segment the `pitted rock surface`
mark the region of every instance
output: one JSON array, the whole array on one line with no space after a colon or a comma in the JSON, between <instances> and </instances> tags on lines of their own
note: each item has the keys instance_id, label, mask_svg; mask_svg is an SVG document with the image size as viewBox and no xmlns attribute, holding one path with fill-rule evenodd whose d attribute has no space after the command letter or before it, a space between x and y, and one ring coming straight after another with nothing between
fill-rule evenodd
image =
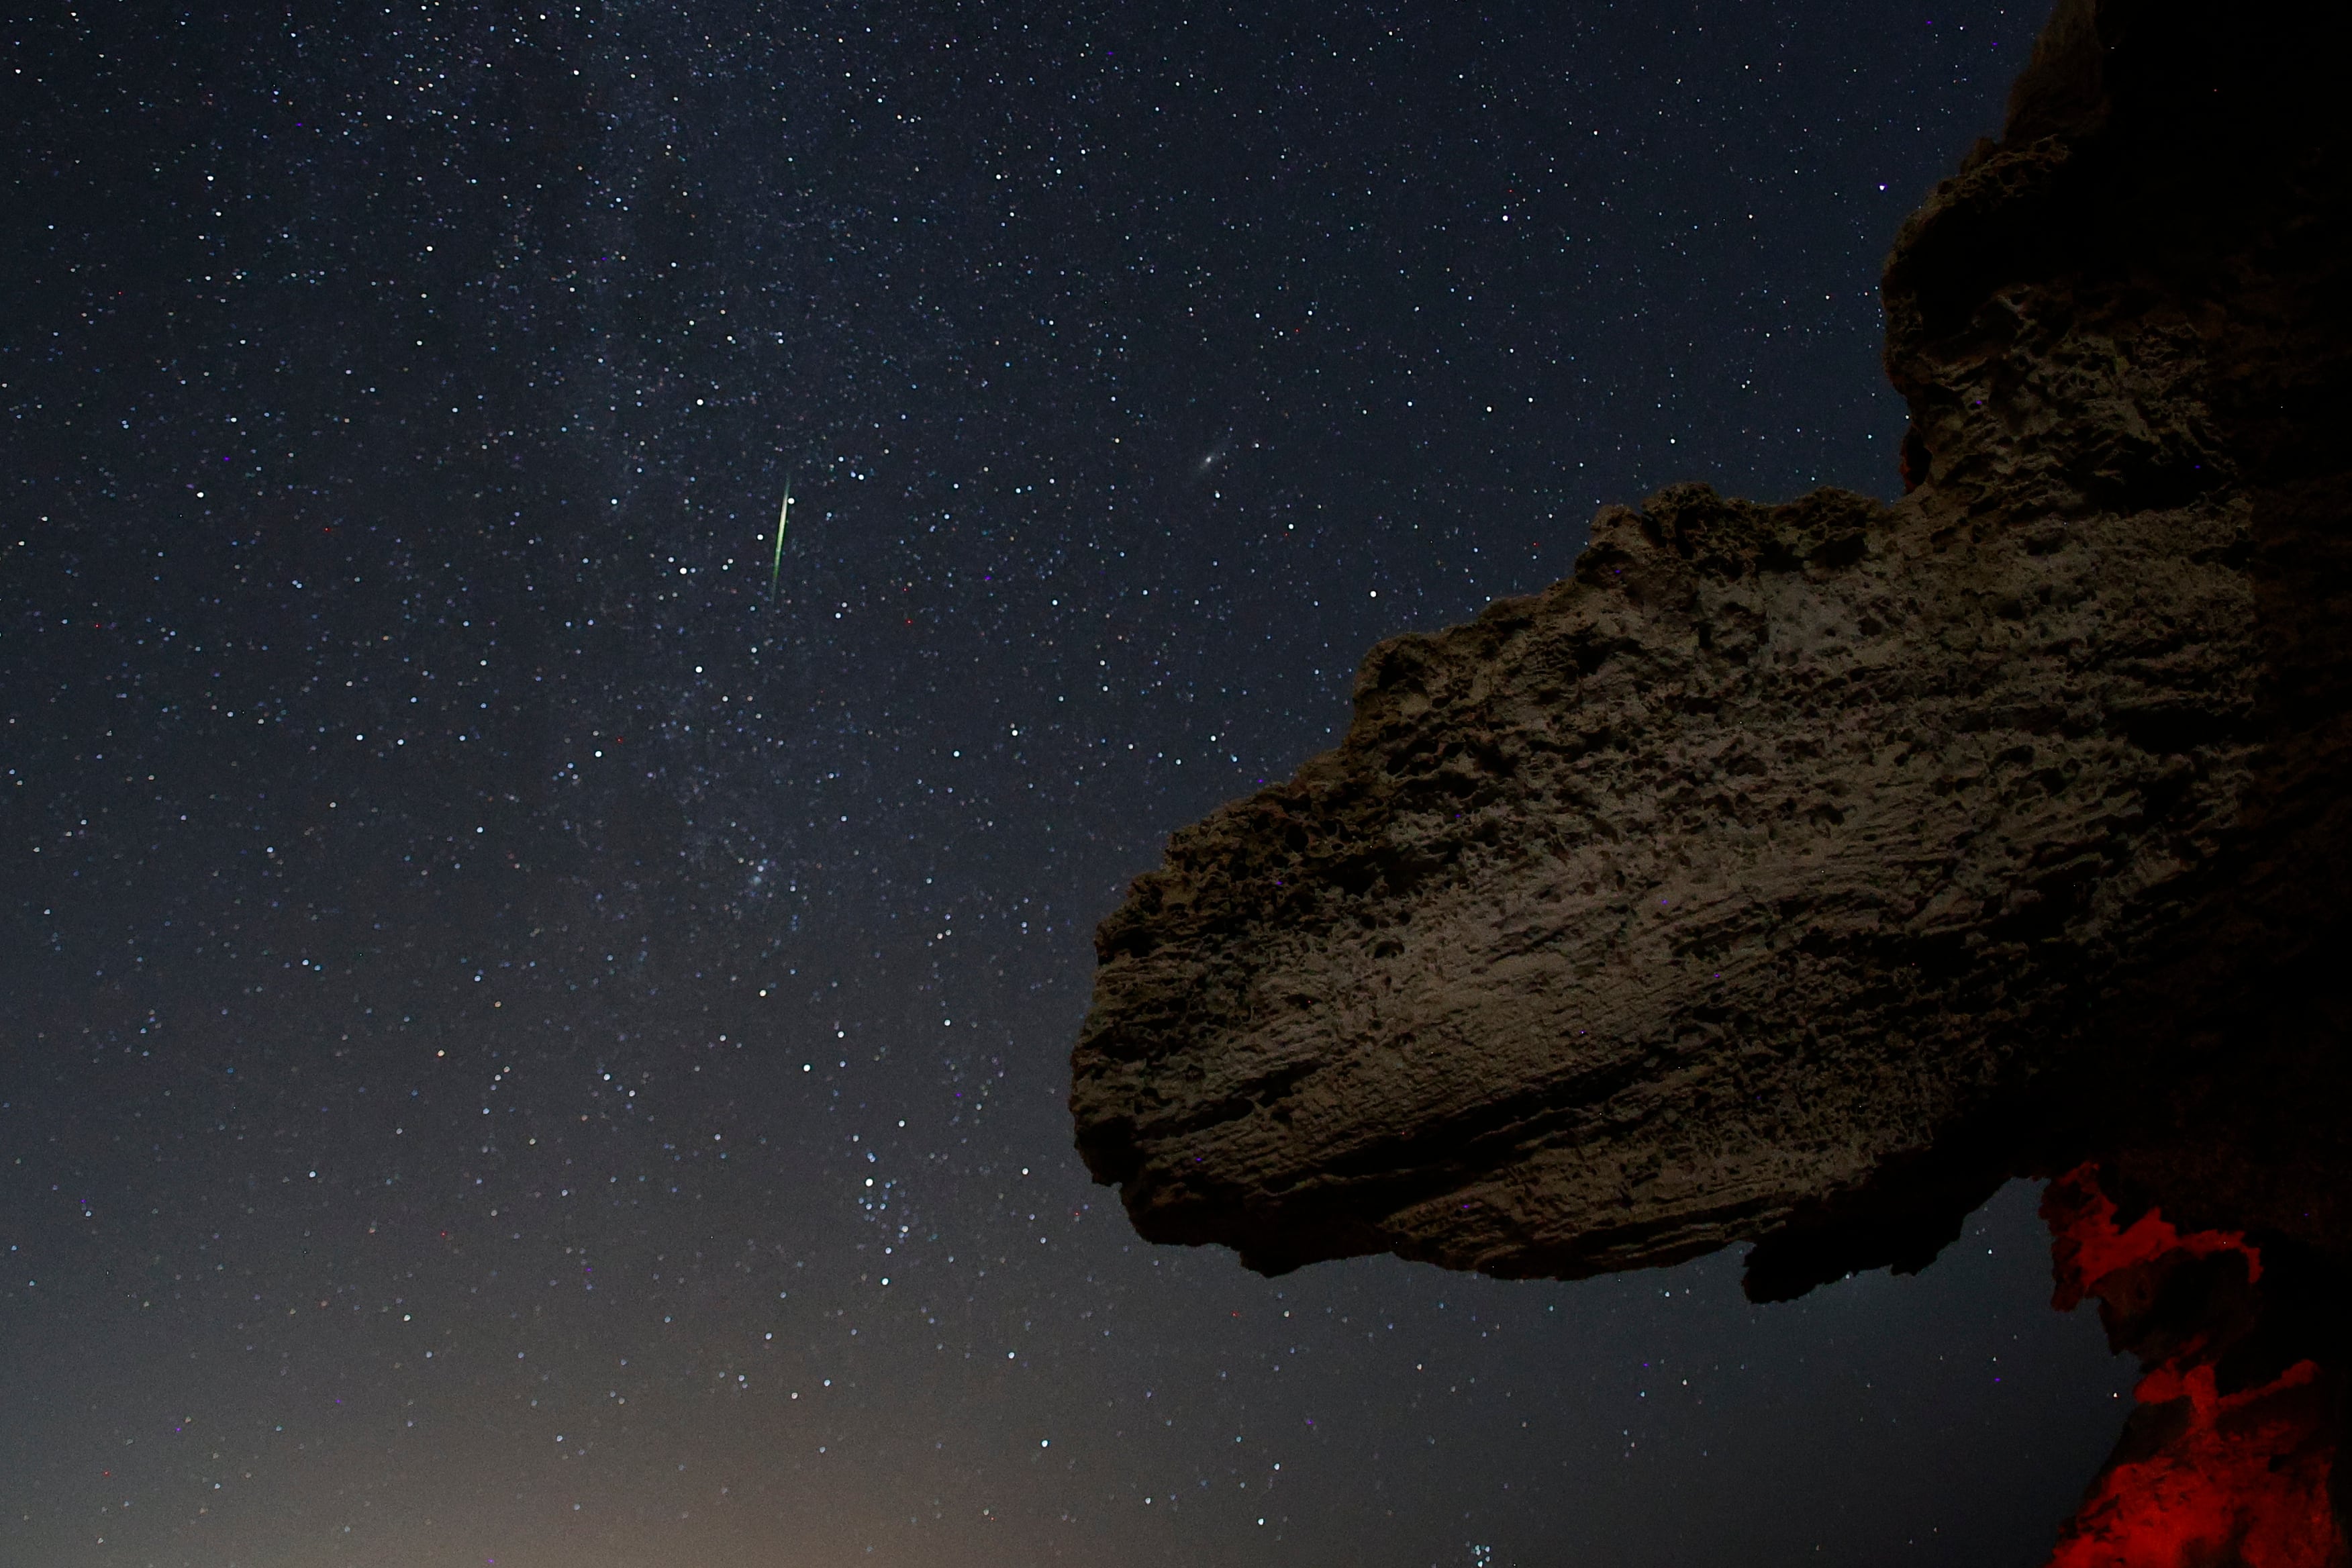
<instances>
[{"instance_id":1,"label":"pitted rock surface","mask_svg":"<svg viewBox=\"0 0 2352 1568\"><path fill-rule=\"evenodd\" d=\"M2251 1226L2341 1259L2347 1181L2340 1116L2249 1110L2273 1072L2315 1105L2343 1103L2342 1035L2308 999L2343 935L2337 889L2351 883L2344 611L2352 605L2345 421L2352 413L2347 136L2316 78L2326 51L2281 16L2132 0L2066 0L2016 90L2004 139L1980 144L1904 228L1887 271L1888 368L1914 408L1899 502L1828 490L1770 508L1684 486L1601 515L1572 578L1443 632L1391 639L1365 658L1346 740L1297 774L1181 831L1099 932L1096 997L1073 1059L1079 1148L1149 1238L1231 1245L1263 1270L1376 1249L1497 1274L1576 1275L1673 1260L1752 1237L1751 1289L1780 1295L1857 1265L1924 1262L1993 1184L2095 1155L2190 1223ZM2198 1143L2207 1125L2264 1129L2262 1155Z\"/></svg>"},{"instance_id":2,"label":"pitted rock surface","mask_svg":"<svg viewBox=\"0 0 2352 1568\"><path fill-rule=\"evenodd\" d=\"M2055 1026L2083 966L2112 970L2195 894L2199 837L2217 833L2245 787L2242 746L2177 752L2134 738L2186 700L2242 721L2253 706L2244 575L2217 563L2243 525L2226 507L2082 523L1963 549L1917 498L1895 509L1832 491L1773 510L1728 502L1694 486L1602 516L1573 579L1444 633L1386 642L1365 663L1346 743L1277 786L1183 832L1101 932L1097 1002L1079 1051L1078 1112L1097 1172L1129 1184L1130 1210L1150 1237L1234 1242L1262 1268L1374 1247L1488 1272L1570 1274L1674 1259L1769 1230L1816 1195L1858 1186L1891 1159L1917 1155L2004 1083L2016 1041Z\"/></svg>"}]
</instances>

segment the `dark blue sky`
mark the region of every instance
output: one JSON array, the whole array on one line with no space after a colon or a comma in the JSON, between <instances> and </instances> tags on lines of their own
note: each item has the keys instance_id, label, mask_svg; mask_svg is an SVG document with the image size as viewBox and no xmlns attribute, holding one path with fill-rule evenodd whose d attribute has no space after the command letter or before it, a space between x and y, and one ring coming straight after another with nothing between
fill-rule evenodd
<instances>
[{"instance_id":1,"label":"dark blue sky","mask_svg":"<svg viewBox=\"0 0 2352 1568\"><path fill-rule=\"evenodd\" d=\"M2126 1377L2087 1320L2055 1317L2030 1191L2009 1193L1923 1278L1868 1278L1771 1310L1738 1299L1736 1258L1580 1286L1495 1283L1371 1259L1262 1281L1226 1257L1145 1247L1071 1153L1062 1097L1097 921L1172 829L1331 743L1363 650L1564 574L1595 507L1689 477L1765 500L1829 483L1890 490L1903 411L1877 372L1876 268L1905 210L1984 132L2042 16L1983 4L1263 7L688 6L647 2L506 13L449 5L221 12L34 6L5 26L0 473L0 1561L81 1564L1388 1564L2033 1563L2119 1426ZM772 594L773 520L787 478L798 500Z\"/></svg>"}]
</instances>

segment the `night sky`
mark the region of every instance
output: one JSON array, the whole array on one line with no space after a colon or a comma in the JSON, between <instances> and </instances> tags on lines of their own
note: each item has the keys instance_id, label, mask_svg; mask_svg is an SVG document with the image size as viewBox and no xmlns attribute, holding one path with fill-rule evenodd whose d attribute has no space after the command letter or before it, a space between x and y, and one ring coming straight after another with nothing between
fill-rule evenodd
<instances>
[{"instance_id":1,"label":"night sky","mask_svg":"<svg viewBox=\"0 0 2352 1568\"><path fill-rule=\"evenodd\" d=\"M1362 652L1564 575L1595 508L1689 477L1763 500L1832 483L1890 492L1904 411L1878 372L1877 268L1902 215L1997 117L2042 9L1962 5L754 5L71 7L44 0L0 25L0 1563L83 1565L1374 1565L2035 1563L2120 1426L2128 1379L2087 1315L2055 1315L2032 1189L2015 1185L1923 1277L1868 1276L1766 1310L1739 1298L1737 1257L1576 1285L1494 1282L1377 1258L1260 1279L1225 1255L1145 1246L1071 1152L1066 1058L1090 991L1092 929L1173 829L1333 743Z\"/></svg>"}]
</instances>

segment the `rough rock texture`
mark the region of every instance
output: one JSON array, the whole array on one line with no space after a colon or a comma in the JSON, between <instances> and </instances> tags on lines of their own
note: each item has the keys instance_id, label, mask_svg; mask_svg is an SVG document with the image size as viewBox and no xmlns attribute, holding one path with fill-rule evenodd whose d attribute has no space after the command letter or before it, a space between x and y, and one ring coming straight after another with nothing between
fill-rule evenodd
<instances>
[{"instance_id":1,"label":"rough rock texture","mask_svg":"<svg viewBox=\"0 0 2352 1568\"><path fill-rule=\"evenodd\" d=\"M1394 638L1365 658L1344 744L1184 832L1099 931L1097 996L1073 1058L1078 1146L1149 1238L1229 1244L1261 1270L1376 1249L1497 1274L1571 1276L1673 1260L1748 1238L1750 1292L1785 1296L1857 1266L1923 1264L2000 1180L2097 1164L2104 1191L2190 1234L2231 1232L2272 1270L2263 1313L2337 1325L2312 1364L2341 1365L2343 1272L2352 1260L2352 1148L2343 969L2352 847L2352 131L2330 88L2326 8L2060 0L1996 142L1981 142L1904 226L1885 276L1888 371L1913 407L1899 502L1830 491L1765 508L1685 485L1601 515L1571 579L1438 634ZM2211 1416L2284 1373L2225 1357L2196 1363ZM2180 1561L2338 1563L2340 1529L2309 1558L2189 1542ZM2341 1376L2311 1381L2332 1412L2311 1431L2340 1429Z\"/></svg>"},{"instance_id":2,"label":"rough rock texture","mask_svg":"<svg viewBox=\"0 0 2352 1568\"><path fill-rule=\"evenodd\" d=\"M1981 143L1904 227L1885 276L1889 371L1913 404L1908 496L1892 506L1831 490L1768 509L1685 485L1600 517L1572 579L1439 634L1391 639L1365 659L1344 744L1182 834L1099 932L1097 998L1074 1058L1079 1147L1151 1238L1232 1244L1261 1269L1377 1249L1498 1274L1575 1275L1678 1258L1755 1237L1751 1288L1778 1295L1863 1263L1920 1263L2001 1177L2100 1154L2190 1220L2265 1229L2342 1258L2347 1144L2334 1122L2268 1129L2296 1166L2276 1180L2190 1149L2214 1117L2280 1124L2275 1073L2340 1088L2341 1013L2316 1017L2312 972L2336 963L2347 873L2347 136L2308 74L2323 51L2276 11L2224 16L2151 0L2069 0L2052 20L2000 143ZM2164 1177L2201 1161L2193 1192Z\"/></svg>"},{"instance_id":3,"label":"rough rock texture","mask_svg":"<svg viewBox=\"0 0 2352 1568\"><path fill-rule=\"evenodd\" d=\"M1601 517L1574 579L1445 633L1388 642L1365 663L1348 742L1299 775L1185 832L1102 931L1096 1007L1078 1053L1082 1148L1152 1237L1233 1242L1259 1268L1377 1247L1495 1273L1575 1274L1674 1259L1771 1231L1896 1163L1926 1160L1974 1114L2086 1032L2080 977L2110 978L2194 916L2248 785L2252 590L2226 560L2243 523L2215 505L2153 517L2087 516L1985 549L1946 537L1918 498L1892 513L1861 498L1825 492L1778 510L1727 503L1693 486Z\"/></svg>"}]
</instances>

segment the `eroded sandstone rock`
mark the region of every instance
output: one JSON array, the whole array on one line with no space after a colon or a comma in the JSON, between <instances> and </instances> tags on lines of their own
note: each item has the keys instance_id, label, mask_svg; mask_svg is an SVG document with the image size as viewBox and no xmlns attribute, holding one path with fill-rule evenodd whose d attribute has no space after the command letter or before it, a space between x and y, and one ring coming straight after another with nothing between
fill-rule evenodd
<instances>
[{"instance_id":1,"label":"eroded sandstone rock","mask_svg":"<svg viewBox=\"0 0 2352 1568\"><path fill-rule=\"evenodd\" d=\"M2352 1262L2352 1007L2345 984L2352 821L2352 133L2335 100L2323 8L2063 0L2015 91L2002 140L1980 143L1906 225L1886 268L1887 368L1913 409L1900 501L1828 491L1766 508L1686 485L1601 514L1570 579L1443 632L1392 638L1365 658L1343 744L1181 834L1099 931L1097 989L1073 1059L1078 1147L1148 1238L1229 1245L1260 1270L1378 1249L1491 1274L1570 1276L1673 1261L1746 1238L1751 1294L1783 1297L1860 1266L1924 1264L2002 1179L2076 1173L2053 1192L2063 1296L2100 1295L2113 1333L2149 1366L2130 1429L2060 1547L2063 1563L2344 1568L2345 1273Z\"/></svg>"},{"instance_id":2,"label":"eroded sandstone rock","mask_svg":"<svg viewBox=\"0 0 2352 1568\"><path fill-rule=\"evenodd\" d=\"M1601 515L1572 578L1444 632L1393 638L1366 658L1346 741L1289 780L1185 829L1100 931L1097 997L1075 1055L1074 1110L1084 1155L1153 1239L1230 1244L1261 1269L1375 1249L1501 1274L1575 1275L1675 1259L1751 1237L1751 1289L1780 1295L1860 1264L1923 1262L1999 1179L2099 1157L2190 1223L2252 1229L2342 1258L2345 1160L2336 1125L2262 1111L2265 1074L2341 1089L2339 1034L2315 1043L2314 973L2335 963L2347 856L2347 136L2316 89L2317 42L2281 17L2134 0L2068 0L2018 87L2005 139L1979 146L1906 226L1887 270L1888 368L1913 405L1909 493L1892 505L1834 491L1764 508L1683 486ZM2284 1185L2199 1144L2200 1120L2269 1115L2273 1152L2303 1164ZM2202 1163L2192 1191L2165 1174Z\"/></svg>"},{"instance_id":3,"label":"eroded sandstone rock","mask_svg":"<svg viewBox=\"0 0 2352 1568\"><path fill-rule=\"evenodd\" d=\"M2244 524L2225 505L2080 520L1964 544L1925 491L1894 508L1832 491L1768 510L1686 487L1601 517L1573 579L1448 632L1387 642L1366 660L1348 740L1300 774L1182 833L1101 931L1097 1003L1077 1056L1082 1144L1098 1173L1124 1182L1138 1226L1160 1239L1232 1241L1259 1268L1376 1247L1494 1273L1574 1274L1674 1259L1769 1231L1896 1161L1916 1160L2033 1068L2028 1042L2084 1027L2074 1000L2083 973L2111 974L2199 897L2200 868L2247 788L2243 743L2180 744L2179 707L2241 725L2252 709L2249 586L2225 562Z\"/></svg>"}]
</instances>

